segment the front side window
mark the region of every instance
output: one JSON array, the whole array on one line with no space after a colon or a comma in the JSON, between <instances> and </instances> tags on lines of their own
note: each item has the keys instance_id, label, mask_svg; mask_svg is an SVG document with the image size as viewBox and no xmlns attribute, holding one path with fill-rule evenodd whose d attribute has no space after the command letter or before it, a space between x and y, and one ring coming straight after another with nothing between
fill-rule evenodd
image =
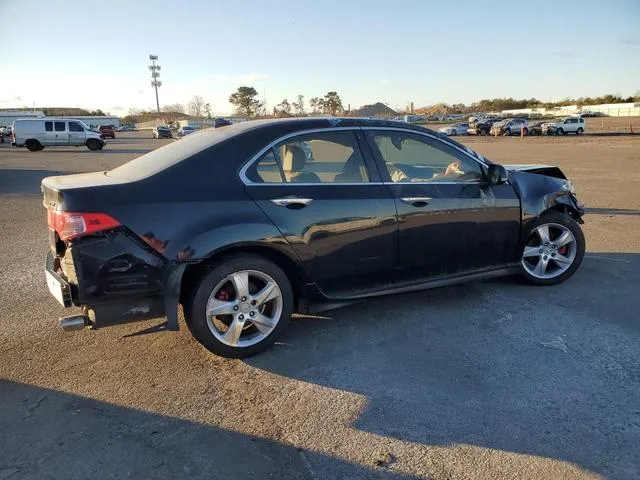
<instances>
[{"instance_id":1,"label":"front side window","mask_svg":"<svg viewBox=\"0 0 640 480\"><path fill-rule=\"evenodd\" d=\"M372 146L376 147L382 160L386 167L392 182L399 183L424 182L471 182L480 181L484 178L481 167L478 163L454 150L453 148L436 141L430 142L425 138L419 135L400 132L369 132L368 137Z\"/></svg>"},{"instance_id":2,"label":"front side window","mask_svg":"<svg viewBox=\"0 0 640 480\"><path fill-rule=\"evenodd\" d=\"M66 131L66 129L65 122L60 122L56 121L55 123L54 121L55 127L55 131L58 132L62 132Z\"/></svg>"},{"instance_id":3,"label":"front side window","mask_svg":"<svg viewBox=\"0 0 640 480\"><path fill-rule=\"evenodd\" d=\"M75 122L69 122L69 131L74 132L82 132L84 131L83 127L79 124Z\"/></svg>"},{"instance_id":4,"label":"front side window","mask_svg":"<svg viewBox=\"0 0 640 480\"><path fill-rule=\"evenodd\" d=\"M261 183L310 183L314 184L335 183L364 183L369 182L369 175L353 131L338 131L336 132L324 132L302 135L285 140L263 155L247 172L247 176L251 181Z\"/></svg>"},{"instance_id":5,"label":"front side window","mask_svg":"<svg viewBox=\"0 0 640 480\"><path fill-rule=\"evenodd\" d=\"M51 121L46 121L45 124L45 131L52 132L53 130L53 122Z\"/></svg>"}]
</instances>

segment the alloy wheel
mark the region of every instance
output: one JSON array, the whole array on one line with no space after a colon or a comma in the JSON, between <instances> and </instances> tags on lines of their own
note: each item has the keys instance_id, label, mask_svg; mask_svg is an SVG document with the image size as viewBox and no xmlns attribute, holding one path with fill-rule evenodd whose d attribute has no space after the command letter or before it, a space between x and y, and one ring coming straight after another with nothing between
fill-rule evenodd
<instances>
[{"instance_id":1,"label":"alloy wheel","mask_svg":"<svg viewBox=\"0 0 640 480\"><path fill-rule=\"evenodd\" d=\"M570 268L574 261L578 250L576 239L571 231L563 225L555 223L539 225L531 233L523 252L521 263L527 272L538 279L550 279L561 275Z\"/></svg>"},{"instance_id":2,"label":"alloy wheel","mask_svg":"<svg viewBox=\"0 0 640 480\"><path fill-rule=\"evenodd\" d=\"M229 275L216 285L208 299L206 309L206 319L209 330L221 342L232 347L248 347L265 339L277 326L283 312L283 295L276 281L264 272L253 270L242 270Z\"/></svg>"}]
</instances>

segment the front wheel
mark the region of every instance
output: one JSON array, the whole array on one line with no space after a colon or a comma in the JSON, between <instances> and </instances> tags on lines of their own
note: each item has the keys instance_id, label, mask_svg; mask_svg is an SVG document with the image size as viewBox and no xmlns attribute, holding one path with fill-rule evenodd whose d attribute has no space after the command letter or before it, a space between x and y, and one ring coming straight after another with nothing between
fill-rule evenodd
<instances>
[{"instance_id":1,"label":"front wheel","mask_svg":"<svg viewBox=\"0 0 640 480\"><path fill-rule=\"evenodd\" d=\"M42 146L38 140L32 139L28 139L25 144L28 150L33 152L38 151L42 149Z\"/></svg>"},{"instance_id":2,"label":"front wheel","mask_svg":"<svg viewBox=\"0 0 640 480\"><path fill-rule=\"evenodd\" d=\"M259 353L273 344L288 325L293 309L293 293L291 285L285 273L275 264L259 256L253 255L236 255L228 258L207 271L185 305L185 316L188 327L196 339L209 350L215 354L230 358L243 358Z\"/></svg>"},{"instance_id":3,"label":"front wheel","mask_svg":"<svg viewBox=\"0 0 640 480\"><path fill-rule=\"evenodd\" d=\"M509 136L511 135L511 131L510 128L508 128L504 130L503 136Z\"/></svg>"},{"instance_id":4,"label":"front wheel","mask_svg":"<svg viewBox=\"0 0 640 480\"><path fill-rule=\"evenodd\" d=\"M562 128L559 128L556 130L556 134L557 136L565 134L564 133L564 132Z\"/></svg>"},{"instance_id":5,"label":"front wheel","mask_svg":"<svg viewBox=\"0 0 640 480\"><path fill-rule=\"evenodd\" d=\"M583 127L582 129L581 127L577 129L576 133L577 135L581 135L583 132Z\"/></svg>"},{"instance_id":6,"label":"front wheel","mask_svg":"<svg viewBox=\"0 0 640 480\"><path fill-rule=\"evenodd\" d=\"M561 283L573 275L582 262L585 251L585 240L583 232L577 222L567 214L552 211L541 216L530 228L527 242L523 248L521 259L522 274L529 283L540 285L553 285Z\"/></svg>"},{"instance_id":7,"label":"front wheel","mask_svg":"<svg viewBox=\"0 0 640 480\"><path fill-rule=\"evenodd\" d=\"M101 145L99 141L95 139L89 139L88 141L87 139L86 145L89 150L94 151L99 150Z\"/></svg>"}]
</instances>

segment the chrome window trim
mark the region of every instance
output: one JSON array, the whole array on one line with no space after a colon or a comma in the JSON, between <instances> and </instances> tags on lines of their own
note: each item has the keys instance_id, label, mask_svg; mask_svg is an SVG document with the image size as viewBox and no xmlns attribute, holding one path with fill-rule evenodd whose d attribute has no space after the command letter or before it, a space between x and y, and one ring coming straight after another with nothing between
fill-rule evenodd
<instances>
[{"instance_id":1,"label":"chrome window trim","mask_svg":"<svg viewBox=\"0 0 640 480\"><path fill-rule=\"evenodd\" d=\"M304 130L293 132L278 138L264 147L249 159L240 169L239 176L242 182L246 186L317 186L336 185L340 186L385 185L441 185L450 184L463 185L484 184L485 182L477 181L457 182L453 181L405 182L359 182L355 183L351 182L339 183L290 183L284 182L276 183L252 182L246 175L247 170L263 155L278 144L290 138L310 134L343 131L361 131L365 130L388 131L397 131L405 133L411 133L424 136L433 140L440 141L462 153L471 160L487 168L490 165L473 156L463 149L453 144L448 143L438 136L429 133L398 127L394 127L382 126L378 127L366 126L351 126L349 127L329 127Z\"/></svg>"}]
</instances>

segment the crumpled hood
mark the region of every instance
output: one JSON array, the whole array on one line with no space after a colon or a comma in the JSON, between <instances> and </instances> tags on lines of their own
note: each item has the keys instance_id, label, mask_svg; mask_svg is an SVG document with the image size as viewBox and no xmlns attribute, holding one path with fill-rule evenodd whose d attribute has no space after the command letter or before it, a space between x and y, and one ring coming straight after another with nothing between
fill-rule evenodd
<instances>
[{"instance_id":1,"label":"crumpled hood","mask_svg":"<svg viewBox=\"0 0 640 480\"><path fill-rule=\"evenodd\" d=\"M538 174L567 180L566 177L559 167L542 164L514 164L512 165L503 165L507 170L512 171L519 171Z\"/></svg>"}]
</instances>

